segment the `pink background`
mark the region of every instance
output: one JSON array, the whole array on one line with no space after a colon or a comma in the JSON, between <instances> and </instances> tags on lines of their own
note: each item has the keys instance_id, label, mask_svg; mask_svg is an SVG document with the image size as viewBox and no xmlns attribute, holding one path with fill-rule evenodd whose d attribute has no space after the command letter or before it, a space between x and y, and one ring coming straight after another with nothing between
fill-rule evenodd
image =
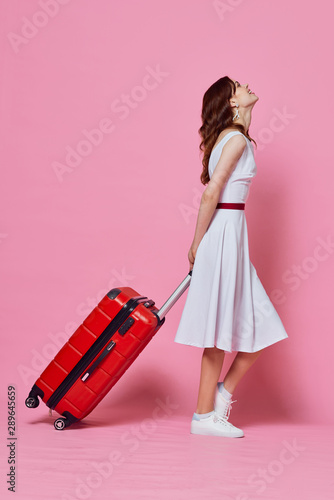
<instances>
[{"instance_id":1,"label":"pink background","mask_svg":"<svg viewBox=\"0 0 334 500\"><path fill-rule=\"evenodd\" d=\"M188 273L188 251L193 237L200 198L204 188L199 179L202 167L198 148L201 104L204 91L224 74L247 84L260 98L254 109L250 133L259 145L255 155L258 171L250 192L246 210L251 259L286 328L290 338L267 349L239 385L234 394L239 403L234 415L247 415L251 422L290 421L301 424L329 424L333 422L332 374L333 324L332 288L334 264L332 193L333 176L332 161L331 67L333 39L329 0L307 6L304 2L252 0L201 1L113 1L64 0L56 2L33 1L1 0L1 126L0 245L1 263L2 399L9 383L16 385L19 403L19 422L32 422L48 412L43 404L33 412L22 405L33 383L58 349L56 339L63 343L107 291L116 286L129 286L161 305ZM187 291L167 316L165 325L101 405L102 411L112 401L123 404L135 385L140 416L153 397L169 397L179 405L175 415L184 416L188 425L196 405L202 349L173 343ZM66 155L75 148L79 153L61 174L59 164L66 165ZM226 353L221 380L235 355ZM102 131L87 140L87 132L101 127Z\"/></svg>"}]
</instances>

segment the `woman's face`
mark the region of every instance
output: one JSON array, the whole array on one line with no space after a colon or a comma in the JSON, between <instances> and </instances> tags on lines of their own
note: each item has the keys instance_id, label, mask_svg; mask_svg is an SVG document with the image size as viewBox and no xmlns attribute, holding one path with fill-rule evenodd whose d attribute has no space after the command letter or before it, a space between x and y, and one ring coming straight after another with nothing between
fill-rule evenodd
<instances>
[{"instance_id":1,"label":"woman's face","mask_svg":"<svg viewBox=\"0 0 334 500\"><path fill-rule=\"evenodd\" d=\"M257 100L259 99L251 89L249 89L248 84L240 84L237 80L233 80L236 88L234 93L232 97L232 101L233 100L239 104L239 106L246 107L254 105Z\"/></svg>"}]
</instances>

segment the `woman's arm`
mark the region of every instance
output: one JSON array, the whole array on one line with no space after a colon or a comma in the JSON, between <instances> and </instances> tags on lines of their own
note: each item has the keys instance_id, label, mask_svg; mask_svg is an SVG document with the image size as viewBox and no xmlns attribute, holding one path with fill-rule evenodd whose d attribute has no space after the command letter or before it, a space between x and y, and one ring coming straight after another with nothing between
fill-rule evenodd
<instances>
[{"instance_id":1,"label":"woman's arm","mask_svg":"<svg viewBox=\"0 0 334 500\"><path fill-rule=\"evenodd\" d=\"M217 205L219 195L214 197L207 197L204 190L202 195L198 214L195 232L194 238L192 243L188 254L188 258L190 266L189 271L193 269L194 262L198 246L207 229Z\"/></svg>"},{"instance_id":2,"label":"woman's arm","mask_svg":"<svg viewBox=\"0 0 334 500\"><path fill-rule=\"evenodd\" d=\"M222 189L227 182L233 171L246 146L245 138L240 135L235 135L229 139L224 146L219 160L215 168L212 176L205 190L202 195L197 220L194 237L188 255L190 266L190 270L192 270L197 250L198 247L208 227L216 208Z\"/></svg>"}]
</instances>

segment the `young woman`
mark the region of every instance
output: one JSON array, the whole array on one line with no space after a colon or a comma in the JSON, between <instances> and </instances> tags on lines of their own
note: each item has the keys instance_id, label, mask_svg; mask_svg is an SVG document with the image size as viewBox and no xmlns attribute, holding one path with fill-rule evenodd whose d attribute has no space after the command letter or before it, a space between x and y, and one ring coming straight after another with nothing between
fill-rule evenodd
<instances>
[{"instance_id":1,"label":"young woman","mask_svg":"<svg viewBox=\"0 0 334 500\"><path fill-rule=\"evenodd\" d=\"M283 325L261 282L249 257L248 236L244 209L252 179L256 174L253 145L249 132L252 110L258 98L247 86L225 76L214 83L204 94L202 110L202 125L199 130L202 140L200 148L203 153L201 182L207 186L202 195L194 237L188 256L192 276L184 308L175 338L175 342L204 348L201 365L201 372L197 407L191 422L191 433L231 437L241 437L245 434L229 421L233 392L239 382L265 348L288 337ZM238 351L223 381L218 383L226 351Z\"/></svg>"}]
</instances>

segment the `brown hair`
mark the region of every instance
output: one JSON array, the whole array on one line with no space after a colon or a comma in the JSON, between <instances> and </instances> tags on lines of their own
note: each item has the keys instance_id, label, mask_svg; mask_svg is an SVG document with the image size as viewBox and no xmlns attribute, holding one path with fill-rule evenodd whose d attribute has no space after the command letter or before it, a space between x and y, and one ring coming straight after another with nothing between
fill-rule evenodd
<instances>
[{"instance_id":1,"label":"brown hair","mask_svg":"<svg viewBox=\"0 0 334 500\"><path fill-rule=\"evenodd\" d=\"M202 184L207 184L210 180L208 169L209 159L214 145L220 133L227 128L233 128L240 131L250 140L257 144L249 135L242 124L233 123L233 111L230 105L229 100L233 95L236 89L234 82L227 76L221 78L211 85L205 93L203 97L202 112L201 114L202 124L198 131L202 139L199 148L204 153L202 161L203 166L203 170L200 177Z\"/></svg>"}]
</instances>

